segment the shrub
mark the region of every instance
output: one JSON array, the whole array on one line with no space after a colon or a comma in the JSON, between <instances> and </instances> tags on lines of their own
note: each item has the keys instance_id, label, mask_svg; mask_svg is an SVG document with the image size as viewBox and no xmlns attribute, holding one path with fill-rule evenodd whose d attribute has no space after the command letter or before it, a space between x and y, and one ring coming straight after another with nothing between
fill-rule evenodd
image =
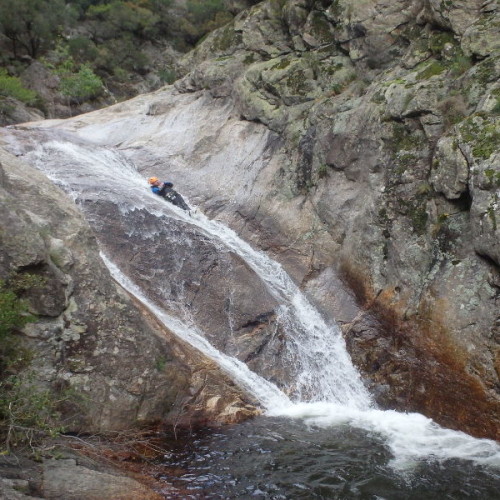
<instances>
[{"instance_id":1,"label":"shrub","mask_svg":"<svg viewBox=\"0 0 500 500\"><path fill-rule=\"evenodd\" d=\"M222 0L187 0L187 8L194 21L201 24L209 20L214 19L217 13L225 10L224 1Z\"/></svg>"},{"instance_id":2,"label":"shrub","mask_svg":"<svg viewBox=\"0 0 500 500\"><path fill-rule=\"evenodd\" d=\"M141 51L136 45L132 37L129 37L120 39L110 40L104 45L99 47L99 55L94 62L94 66L97 70L111 74L116 73L116 68L120 68L128 72L137 72L142 74L146 72L149 64L149 60L146 54Z\"/></svg>"},{"instance_id":3,"label":"shrub","mask_svg":"<svg viewBox=\"0 0 500 500\"><path fill-rule=\"evenodd\" d=\"M28 445L32 448L38 444L42 438L47 436L54 437L64 430L60 425L60 415L56 408L60 402L55 399L49 390L40 388L34 381L35 377L33 373L23 376L11 376L0 382L0 431L5 449L8 453L14 447Z\"/></svg>"},{"instance_id":4,"label":"shrub","mask_svg":"<svg viewBox=\"0 0 500 500\"><path fill-rule=\"evenodd\" d=\"M94 21L99 37L103 39L120 38L128 32L137 36L149 39L154 39L157 34L157 25L160 21L160 17L144 6L148 3L141 4L128 1L115 0L107 4L90 6L87 12L88 18Z\"/></svg>"},{"instance_id":5,"label":"shrub","mask_svg":"<svg viewBox=\"0 0 500 500\"><path fill-rule=\"evenodd\" d=\"M12 286L8 287L4 281L0 281L0 340L3 341L7 335L11 334L15 329L20 328L29 322L33 320L33 316L28 313L28 307L25 301L18 298L13 287Z\"/></svg>"},{"instance_id":6,"label":"shrub","mask_svg":"<svg viewBox=\"0 0 500 500\"><path fill-rule=\"evenodd\" d=\"M321 164L318 169L318 176L320 179L328 176L328 166L325 164Z\"/></svg>"},{"instance_id":7,"label":"shrub","mask_svg":"<svg viewBox=\"0 0 500 500\"><path fill-rule=\"evenodd\" d=\"M11 97L27 104L34 104L37 98L37 93L24 87L20 79L16 77L9 76L6 70L0 67L0 96Z\"/></svg>"},{"instance_id":8,"label":"shrub","mask_svg":"<svg viewBox=\"0 0 500 500\"><path fill-rule=\"evenodd\" d=\"M31 353L21 345L19 338L15 335L16 331L28 323L37 319L29 313L27 302L19 298L19 294L28 289L41 287L43 278L33 275L26 274L14 278L7 284L0 280L0 377L8 374L15 373L28 364L31 359Z\"/></svg>"},{"instance_id":9,"label":"shrub","mask_svg":"<svg viewBox=\"0 0 500 500\"><path fill-rule=\"evenodd\" d=\"M94 42L89 39L85 37L76 37L68 41L69 54L75 61L82 62L91 61L95 59L98 54L98 50Z\"/></svg>"},{"instance_id":10,"label":"shrub","mask_svg":"<svg viewBox=\"0 0 500 500\"><path fill-rule=\"evenodd\" d=\"M60 88L62 94L74 99L79 102L95 98L101 95L104 89L102 81L87 64L82 64L78 72L76 73L70 73L61 77Z\"/></svg>"},{"instance_id":11,"label":"shrub","mask_svg":"<svg viewBox=\"0 0 500 500\"><path fill-rule=\"evenodd\" d=\"M174 70L167 68L161 70L157 73L162 82L168 84L172 84L176 79L176 75Z\"/></svg>"}]
</instances>

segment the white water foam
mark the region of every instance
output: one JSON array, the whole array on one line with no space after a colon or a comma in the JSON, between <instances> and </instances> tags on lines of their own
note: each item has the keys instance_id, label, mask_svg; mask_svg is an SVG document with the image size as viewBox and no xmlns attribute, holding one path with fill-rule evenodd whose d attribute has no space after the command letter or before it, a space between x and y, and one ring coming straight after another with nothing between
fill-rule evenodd
<instances>
[{"instance_id":1,"label":"white water foam","mask_svg":"<svg viewBox=\"0 0 500 500\"><path fill-rule=\"evenodd\" d=\"M283 416L302 420L308 425L323 428L345 424L367 431L371 434L381 438L394 456L390 464L393 468L403 471L412 469L421 459L441 461L452 459L466 460L495 468L500 468L500 446L493 440L475 438L462 432L443 428L430 419L418 413L404 413L388 410L379 410L375 409L359 410L330 403L316 402L318 403L299 403L287 408L273 409L267 413L272 416Z\"/></svg>"}]
</instances>

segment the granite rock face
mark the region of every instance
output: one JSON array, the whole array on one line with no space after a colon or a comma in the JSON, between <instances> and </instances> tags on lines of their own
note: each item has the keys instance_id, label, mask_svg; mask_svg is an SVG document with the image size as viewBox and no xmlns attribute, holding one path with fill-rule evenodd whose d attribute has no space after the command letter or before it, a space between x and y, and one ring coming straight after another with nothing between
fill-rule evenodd
<instances>
[{"instance_id":1,"label":"granite rock face","mask_svg":"<svg viewBox=\"0 0 500 500\"><path fill-rule=\"evenodd\" d=\"M246 239L279 260L326 316L340 319L352 357L384 406L423 412L440 423L481 436L498 438L500 352L498 303L500 283L499 229L500 93L499 11L497 2L440 2L428 0L366 0L362 2L297 0L285 2L269 0L239 14L232 23L213 33L178 65L183 77L170 87L100 111L43 126L74 134L83 140L120 149L144 173L171 177L195 205L234 228Z\"/></svg>"},{"instance_id":2,"label":"granite rock face","mask_svg":"<svg viewBox=\"0 0 500 500\"><path fill-rule=\"evenodd\" d=\"M277 2L264 2L235 21L232 30L238 41L225 48L217 43L220 31L186 59L187 64L225 64L227 79L234 80L231 97L243 118L261 123L278 135L282 147L268 195L255 204L247 197L241 210L266 239L269 225L291 236L283 260L321 306L344 318L346 338L354 360L368 377L381 403L394 407L419 410L445 424L483 436L498 437L500 351L498 305L500 272L498 215L500 140L499 60L500 20L497 2L384 1L340 2L289 1L277 8ZM347 313L353 302L328 300L317 285L331 268L356 295L359 311ZM276 26L275 44L262 52L253 48L264 27ZM213 88L195 69L176 85L182 93L185 80L196 83L189 90ZM230 61L248 61L243 71ZM287 256L298 255L302 268Z\"/></svg>"}]
</instances>

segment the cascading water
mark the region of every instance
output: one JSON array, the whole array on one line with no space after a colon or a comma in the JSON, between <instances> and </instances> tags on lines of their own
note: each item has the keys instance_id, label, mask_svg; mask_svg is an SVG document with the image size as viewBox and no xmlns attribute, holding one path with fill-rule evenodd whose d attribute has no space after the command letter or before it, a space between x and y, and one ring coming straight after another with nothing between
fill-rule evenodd
<instances>
[{"instance_id":1,"label":"cascading water","mask_svg":"<svg viewBox=\"0 0 500 500\"><path fill-rule=\"evenodd\" d=\"M218 222L209 220L201 214L192 217L151 194L142 178L128 160L117 151L59 139L47 141L25 155L25 159L35 165L69 193L82 208L95 228L102 223L93 210L103 199L113 204L124 217L133 212L141 211L155 218L163 227L179 223L209 240L213 246L223 248L237 254L258 276L277 303L277 321L287 336L287 358L299 366L295 371L296 379L290 382L290 399L273 384L253 373L241 362L213 347L197 326L191 321L189 310L172 307L168 313L155 301L151 301L132 276L128 276L105 256L104 260L115 278L148 307L173 331L212 358L243 387L260 400L268 415L299 419L316 428L341 427L346 424L381 439L393 455L392 466L403 468L422 458L445 460L452 458L467 460L497 468L500 467L500 447L494 441L475 439L463 433L441 428L429 419L417 414L406 414L376 409L347 353L338 327L334 324L328 325L278 264L240 239L234 232ZM146 223L144 228L128 227L129 233L143 231L145 239L154 237L153 231L149 232ZM170 311L179 313L176 318Z\"/></svg>"},{"instance_id":2,"label":"cascading water","mask_svg":"<svg viewBox=\"0 0 500 500\"><path fill-rule=\"evenodd\" d=\"M115 264L105 255L101 254L102 258L113 276L124 288L138 299L148 308L172 331L215 361L228 374L267 408L285 408L291 406L291 401L276 387L249 370L245 364L234 358L227 356L216 349L192 326L188 327L181 321L167 314L149 301L135 284L121 272Z\"/></svg>"},{"instance_id":3,"label":"cascading water","mask_svg":"<svg viewBox=\"0 0 500 500\"><path fill-rule=\"evenodd\" d=\"M32 153L37 165L50 177L71 193L77 203L87 203L86 212L95 223L99 223L92 215L92 201L97 202L104 197L119 205L122 216L141 207L155 216L181 218L211 240L213 245L227 248L241 257L266 285L271 294L279 304L277 311L278 322L286 333L287 341L287 358L298 368L292 391L294 401L316 401L331 402L364 410L371 406L371 400L347 353L340 330L336 324L327 325L322 317L311 305L279 264L273 261L264 254L256 251L227 227L200 214L190 217L180 210L165 207L164 201L149 193L142 179L128 161L118 153L105 149L101 150L62 142L48 142ZM58 171L53 171L53 159L57 159ZM143 231L136 228L132 231Z\"/></svg>"}]
</instances>

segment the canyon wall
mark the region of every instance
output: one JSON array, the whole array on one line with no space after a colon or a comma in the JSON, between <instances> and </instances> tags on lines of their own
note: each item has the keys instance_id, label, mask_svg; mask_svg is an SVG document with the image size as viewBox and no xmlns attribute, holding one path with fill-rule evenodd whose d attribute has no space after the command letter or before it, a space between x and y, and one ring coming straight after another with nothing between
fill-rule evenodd
<instances>
[{"instance_id":1,"label":"canyon wall","mask_svg":"<svg viewBox=\"0 0 500 500\"><path fill-rule=\"evenodd\" d=\"M327 317L335 316L342 325L350 353L383 407L420 411L444 425L465 430L477 436L499 438L499 314L500 272L499 235L500 64L499 9L497 2L440 2L432 0L290 1L265 1L238 15L232 23L213 33L178 65L183 76L174 85L106 109L62 121L43 122L31 125L73 134L83 140L120 149L146 177L153 174L172 180L189 201L214 218L220 219L282 263Z\"/></svg>"}]
</instances>

